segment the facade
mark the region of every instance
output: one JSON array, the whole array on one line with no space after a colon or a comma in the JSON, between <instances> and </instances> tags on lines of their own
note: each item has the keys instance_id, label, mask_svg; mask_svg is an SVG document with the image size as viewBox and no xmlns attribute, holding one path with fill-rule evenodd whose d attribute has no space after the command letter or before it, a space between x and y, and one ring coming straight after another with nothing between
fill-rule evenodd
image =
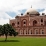
<instances>
[{"instance_id":1,"label":"facade","mask_svg":"<svg viewBox=\"0 0 46 46\"><path fill-rule=\"evenodd\" d=\"M46 36L46 17L45 13L41 13L43 14L41 16L40 13L36 10L32 8L29 8L23 15L22 13L20 17L18 14L15 18L15 19L10 20L10 24L12 25L15 30L16 28L16 32L18 32L18 35L21 36Z\"/></svg>"}]
</instances>

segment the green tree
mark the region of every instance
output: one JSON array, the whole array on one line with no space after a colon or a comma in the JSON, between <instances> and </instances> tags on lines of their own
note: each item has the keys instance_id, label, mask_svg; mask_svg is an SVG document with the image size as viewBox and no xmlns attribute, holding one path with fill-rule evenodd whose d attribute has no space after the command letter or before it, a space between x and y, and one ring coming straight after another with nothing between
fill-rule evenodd
<instances>
[{"instance_id":1,"label":"green tree","mask_svg":"<svg viewBox=\"0 0 46 46\"><path fill-rule=\"evenodd\" d=\"M2 31L2 25L0 25L0 37L2 34L3 29Z\"/></svg>"},{"instance_id":2,"label":"green tree","mask_svg":"<svg viewBox=\"0 0 46 46\"><path fill-rule=\"evenodd\" d=\"M14 30L10 24L4 24L2 30L3 28L2 34L5 34L6 38L5 39L6 42L7 38L8 35L13 36L11 35L15 36L19 34Z\"/></svg>"}]
</instances>

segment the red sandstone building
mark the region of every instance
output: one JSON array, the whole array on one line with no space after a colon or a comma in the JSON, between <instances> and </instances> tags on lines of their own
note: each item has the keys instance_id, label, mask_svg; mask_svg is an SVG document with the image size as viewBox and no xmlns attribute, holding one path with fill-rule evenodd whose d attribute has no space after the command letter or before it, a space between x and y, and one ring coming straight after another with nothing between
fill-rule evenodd
<instances>
[{"instance_id":1,"label":"red sandstone building","mask_svg":"<svg viewBox=\"0 0 46 46\"><path fill-rule=\"evenodd\" d=\"M16 28L16 32L17 31L19 36L46 36L46 16L43 12L41 16L40 13L34 9L32 8L31 8L29 9L23 14L22 13L20 17L18 14L15 18L15 19L10 20L10 24L14 27L15 30Z\"/></svg>"}]
</instances>

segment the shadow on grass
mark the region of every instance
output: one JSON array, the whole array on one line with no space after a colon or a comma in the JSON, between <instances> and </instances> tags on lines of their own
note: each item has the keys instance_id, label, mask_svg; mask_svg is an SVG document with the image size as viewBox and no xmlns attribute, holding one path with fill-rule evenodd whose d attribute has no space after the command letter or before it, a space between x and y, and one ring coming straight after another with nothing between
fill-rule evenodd
<instances>
[{"instance_id":1,"label":"shadow on grass","mask_svg":"<svg viewBox=\"0 0 46 46\"><path fill-rule=\"evenodd\" d=\"M18 40L5 40L7 41L3 40L0 40L0 42L21 42Z\"/></svg>"}]
</instances>

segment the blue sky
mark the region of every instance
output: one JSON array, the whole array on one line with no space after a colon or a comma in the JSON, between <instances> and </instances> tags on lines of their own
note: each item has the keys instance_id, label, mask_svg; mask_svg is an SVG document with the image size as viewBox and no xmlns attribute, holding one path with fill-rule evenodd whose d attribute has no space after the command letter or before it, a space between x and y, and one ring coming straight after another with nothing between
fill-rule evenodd
<instances>
[{"instance_id":1,"label":"blue sky","mask_svg":"<svg viewBox=\"0 0 46 46\"><path fill-rule=\"evenodd\" d=\"M14 12L5 12L12 17L15 17L17 14ZM27 9L21 9L23 10L18 10L19 12L24 14L25 13ZM39 12L41 12L45 10L46 9L35 9Z\"/></svg>"},{"instance_id":2,"label":"blue sky","mask_svg":"<svg viewBox=\"0 0 46 46\"><path fill-rule=\"evenodd\" d=\"M15 12L5 12L12 17L13 17L17 14Z\"/></svg>"},{"instance_id":3,"label":"blue sky","mask_svg":"<svg viewBox=\"0 0 46 46\"><path fill-rule=\"evenodd\" d=\"M23 13L24 14L28 8L29 9L32 5L32 8L37 10L37 11L41 13L44 12L46 15L46 0L0 0L0 25L7 24L5 23L9 23L9 19L14 19L16 15Z\"/></svg>"}]
</instances>

